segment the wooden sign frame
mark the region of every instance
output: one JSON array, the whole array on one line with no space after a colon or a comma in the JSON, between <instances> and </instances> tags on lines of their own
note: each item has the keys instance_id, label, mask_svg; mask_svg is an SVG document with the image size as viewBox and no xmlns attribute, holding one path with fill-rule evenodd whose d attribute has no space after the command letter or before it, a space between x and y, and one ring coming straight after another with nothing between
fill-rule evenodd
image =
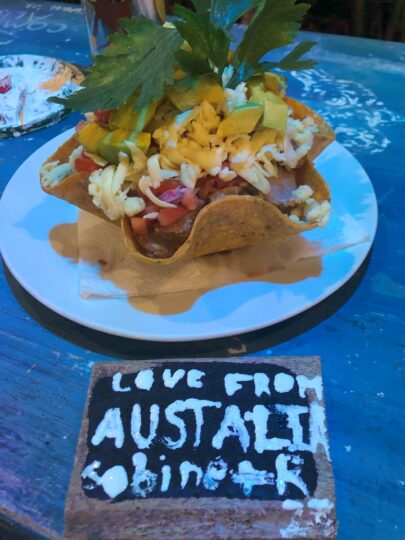
<instances>
[{"instance_id":1,"label":"wooden sign frame","mask_svg":"<svg viewBox=\"0 0 405 540\"><path fill-rule=\"evenodd\" d=\"M259 366L268 364L290 369L293 373L312 379L321 374L320 357L281 357L178 359L130 362L111 362L95 364L88 392L77 450L65 510L65 537L76 540L93 539L123 540L127 539L164 540L205 540L209 538L221 538L247 540L261 539L296 538L316 539L335 538L336 528L334 483L331 462L321 445L314 454L318 476L316 491L312 497L306 497L298 506L284 504L278 500L239 499L222 497L151 498L126 500L119 502L100 500L86 496L81 484L81 474L84 467L87 453L87 440L89 424L88 415L89 402L96 382L103 377L112 377L115 373L134 374L139 371L172 364L194 363L197 369L201 363L216 363L255 365ZM306 394L310 402L315 400L324 408L323 395L320 399L314 389L308 388Z\"/></svg>"}]
</instances>

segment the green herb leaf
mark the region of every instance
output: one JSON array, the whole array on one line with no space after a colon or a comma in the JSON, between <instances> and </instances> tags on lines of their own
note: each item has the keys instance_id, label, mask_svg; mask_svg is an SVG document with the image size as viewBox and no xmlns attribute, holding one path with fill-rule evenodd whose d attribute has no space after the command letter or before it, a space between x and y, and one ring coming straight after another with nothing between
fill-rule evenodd
<instances>
[{"instance_id":1,"label":"green herb leaf","mask_svg":"<svg viewBox=\"0 0 405 540\"><path fill-rule=\"evenodd\" d=\"M175 20L173 23L182 37L187 41L193 52L201 61L205 61L210 67L211 72L221 77L224 68L227 64L228 52L230 44L230 39L223 29L216 27L211 23L209 13L196 13L182 6L176 5L176 14L183 20Z\"/></svg>"},{"instance_id":2,"label":"green herb leaf","mask_svg":"<svg viewBox=\"0 0 405 540\"><path fill-rule=\"evenodd\" d=\"M199 13L204 13L209 11L211 7L211 0L192 0L192 2L198 14Z\"/></svg>"},{"instance_id":3,"label":"green herb leaf","mask_svg":"<svg viewBox=\"0 0 405 540\"><path fill-rule=\"evenodd\" d=\"M217 27L222 27L229 30L236 21L249 11L255 8L259 4L260 0L213 0L211 3L210 18L211 22Z\"/></svg>"},{"instance_id":4,"label":"green herb leaf","mask_svg":"<svg viewBox=\"0 0 405 540\"><path fill-rule=\"evenodd\" d=\"M261 72L260 61L265 54L271 50L290 44L299 28L301 19L304 15L310 6L307 4L296 4L296 0L273 0L262 2L255 15L248 27L241 42L236 51L234 59L234 64L236 69L231 84L235 86L246 78L246 73L256 70Z\"/></svg>"},{"instance_id":5,"label":"green herb leaf","mask_svg":"<svg viewBox=\"0 0 405 540\"><path fill-rule=\"evenodd\" d=\"M180 18L174 21L175 28L163 27L145 17L136 17L120 21L125 34L115 34L110 37L109 45L102 55L97 56L88 76L84 80L82 89L66 98L51 98L50 101L62 104L71 110L90 111L115 108L127 102L132 95L137 94L135 108L141 108L163 96L165 87L173 83L175 67L178 63L188 76L188 80L211 73L220 81L224 68L229 64L228 55L230 43L229 30L234 22L254 7L256 11L232 60L234 71L230 86L235 87L238 83L266 70L274 68L289 70L305 69L313 66L314 61L301 58L313 46L312 42L302 42L278 62L263 62L262 58L268 51L291 43L299 27L299 23L309 6L305 4L297 4L295 0L192 0L196 12L181 6L176 6L176 13ZM184 39L188 44L188 50L182 47Z\"/></svg>"},{"instance_id":6,"label":"green herb leaf","mask_svg":"<svg viewBox=\"0 0 405 540\"><path fill-rule=\"evenodd\" d=\"M179 50L176 55L180 68L192 77L196 77L210 73L211 69L209 63L203 58L192 52L185 51L183 50Z\"/></svg>"},{"instance_id":7,"label":"green herb leaf","mask_svg":"<svg viewBox=\"0 0 405 540\"><path fill-rule=\"evenodd\" d=\"M302 60L299 59L310 50L317 43L312 41L303 41L296 46L293 50L278 62L269 62L265 64L271 69L276 68L284 70L298 70L309 69L313 67L316 63L313 59Z\"/></svg>"},{"instance_id":8,"label":"green herb leaf","mask_svg":"<svg viewBox=\"0 0 405 540\"><path fill-rule=\"evenodd\" d=\"M217 27L229 30L236 21L246 13L257 6L261 0L192 0L197 13L210 13L210 20L213 25Z\"/></svg>"},{"instance_id":9,"label":"green herb leaf","mask_svg":"<svg viewBox=\"0 0 405 540\"><path fill-rule=\"evenodd\" d=\"M84 81L82 89L65 99L53 97L50 101L62 104L70 109L85 112L100 109L108 109L115 108L126 102L135 91L139 91L139 96L135 104L138 109L163 96L165 84L171 84L173 80L174 65L176 64L176 54L183 41L176 30L163 27L144 17L137 17L130 20L121 21L127 34L116 34L110 37L110 44L103 54L96 57L94 65Z\"/></svg>"}]
</instances>

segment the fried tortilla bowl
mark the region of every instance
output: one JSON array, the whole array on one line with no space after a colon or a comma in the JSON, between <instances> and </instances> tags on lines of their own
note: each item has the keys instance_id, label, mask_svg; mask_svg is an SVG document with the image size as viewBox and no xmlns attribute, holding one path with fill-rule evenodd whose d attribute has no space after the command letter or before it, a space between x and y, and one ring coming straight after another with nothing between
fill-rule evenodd
<instances>
[{"instance_id":1,"label":"fried tortilla bowl","mask_svg":"<svg viewBox=\"0 0 405 540\"><path fill-rule=\"evenodd\" d=\"M298 100L285 96L284 100L293 112L293 117L297 119L302 120L307 117L311 117L318 129L317 133L315 133L313 145L307 156L309 160L314 160L330 143L334 141L336 137L330 125L319 115L313 110Z\"/></svg>"},{"instance_id":2,"label":"fried tortilla bowl","mask_svg":"<svg viewBox=\"0 0 405 540\"><path fill-rule=\"evenodd\" d=\"M55 185L50 187L41 180L41 186L44 191L50 194L66 201L81 209L108 221L110 221L102 210L98 209L93 203L92 199L88 192L89 180L89 174L85 172L74 172ZM50 163L57 160L61 163L68 163L70 154L81 145L77 140L75 134L62 145L58 149L53 155L48 158L44 164Z\"/></svg>"},{"instance_id":3,"label":"fried tortilla bowl","mask_svg":"<svg viewBox=\"0 0 405 540\"><path fill-rule=\"evenodd\" d=\"M135 259L143 263L152 264L168 265L176 262L201 256L282 239L317 227L316 223L303 224L294 222L275 205L259 197L248 195L230 195L207 205L198 213L190 233L184 244L170 258L151 258L142 253L131 228L130 218L124 217L121 221L121 229L128 249ZM304 184L310 186L314 192L313 197L320 202L325 200L330 201L330 193L326 183L313 166L311 162L307 160L303 166L296 170L295 180L298 186Z\"/></svg>"},{"instance_id":4,"label":"fried tortilla bowl","mask_svg":"<svg viewBox=\"0 0 405 540\"><path fill-rule=\"evenodd\" d=\"M137 242L131 227L130 218L126 216L121 219L121 229L127 247L136 260L149 264L171 264L178 261L284 238L317 227L316 223L294 222L275 205L258 196L248 195L230 195L222 199L209 203L198 213L188 237L172 256L165 258L152 258L142 253L142 248ZM286 102L293 111L293 117L300 119L310 116L318 127L318 131L315 135L313 145L308 155L302 159L294 173L296 186L305 184L311 187L314 193L313 197L317 202L330 201L330 194L327 185L312 164L312 160L324 150L335 138L331 128L320 116L297 100L284 98ZM110 221L101 209L96 208L88 191L89 183L89 174L85 172L76 172L49 186L42 180L41 185L45 191L103 219ZM67 163L72 152L80 145L74 134L44 164L52 162ZM111 222L119 225L120 220Z\"/></svg>"}]
</instances>

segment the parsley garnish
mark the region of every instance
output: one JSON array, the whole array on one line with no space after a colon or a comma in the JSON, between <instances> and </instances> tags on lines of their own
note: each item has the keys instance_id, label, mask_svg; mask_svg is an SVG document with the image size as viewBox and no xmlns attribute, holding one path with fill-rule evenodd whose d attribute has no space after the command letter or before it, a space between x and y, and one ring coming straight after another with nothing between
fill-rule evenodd
<instances>
[{"instance_id":1,"label":"parsley garnish","mask_svg":"<svg viewBox=\"0 0 405 540\"><path fill-rule=\"evenodd\" d=\"M179 33L189 45L191 51L182 50L178 52L177 57L181 68L185 70L190 76L197 76L212 72L221 77L223 71L227 64L228 53L230 45L230 39L226 32L221 28L215 26L210 19L210 15L208 11L198 13L177 4L176 9L176 14L181 18L174 21L174 24Z\"/></svg>"},{"instance_id":2,"label":"parsley garnish","mask_svg":"<svg viewBox=\"0 0 405 540\"><path fill-rule=\"evenodd\" d=\"M67 99L51 98L53 102L61 103L70 109L84 112L102 109L114 109L126 102L135 92L140 92L135 107L140 108L163 96L165 85L173 83L173 72L176 62L176 54L183 42L183 38L179 34L176 29L166 28L144 17L137 17L130 19L122 20L121 25L126 34L115 34L110 37L110 43L104 52L96 57L94 66L84 80L82 89L72 94Z\"/></svg>"},{"instance_id":3,"label":"parsley garnish","mask_svg":"<svg viewBox=\"0 0 405 540\"><path fill-rule=\"evenodd\" d=\"M108 46L102 54L96 57L94 65L84 81L82 89L66 98L50 98L55 102L63 104L70 109L85 112L100 109L114 109L125 103L132 95L137 94L136 108L140 108L163 97L166 86L174 83L174 69L177 64L191 79L210 73L220 81L225 67L233 65L233 74L229 86L234 87L256 74L271 69L294 70L311 68L315 63L311 60L302 60L302 56L312 48L314 42L305 41L298 44L292 51L276 62L263 61L264 55L271 50L291 44L299 28L300 22L309 7L309 4L297 4L295 0L192 0L196 11L177 5L174 28L164 27L144 17L122 20L121 25L125 33L112 35ZM230 30L235 21L254 7L256 12L234 54L229 59Z\"/></svg>"},{"instance_id":4,"label":"parsley garnish","mask_svg":"<svg viewBox=\"0 0 405 540\"><path fill-rule=\"evenodd\" d=\"M291 44L300 26L300 21L310 6L306 4L296 4L294 0L271 0L262 2L246 30L243 38L236 51L233 61L235 72L230 84L234 86L255 74L271 68L279 68L285 70L303 69L314 66L314 61L299 62L298 58L308 51L316 43L312 42L303 42L297 45L293 51L278 62L267 63L261 61L264 55L274 49Z\"/></svg>"}]
</instances>

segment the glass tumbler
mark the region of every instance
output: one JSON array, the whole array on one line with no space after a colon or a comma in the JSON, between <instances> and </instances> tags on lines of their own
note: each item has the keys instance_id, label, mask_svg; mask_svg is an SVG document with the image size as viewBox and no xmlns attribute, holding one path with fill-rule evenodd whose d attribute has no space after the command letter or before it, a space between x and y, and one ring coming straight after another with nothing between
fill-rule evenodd
<instances>
[{"instance_id":1,"label":"glass tumbler","mask_svg":"<svg viewBox=\"0 0 405 540\"><path fill-rule=\"evenodd\" d=\"M164 0L81 0L85 16L90 45L91 54L94 56L103 51L108 44L108 37L111 33L122 32L119 22L120 19L130 17L134 15L143 15L151 19L158 21L164 21L166 13Z\"/></svg>"}]
</instances>

